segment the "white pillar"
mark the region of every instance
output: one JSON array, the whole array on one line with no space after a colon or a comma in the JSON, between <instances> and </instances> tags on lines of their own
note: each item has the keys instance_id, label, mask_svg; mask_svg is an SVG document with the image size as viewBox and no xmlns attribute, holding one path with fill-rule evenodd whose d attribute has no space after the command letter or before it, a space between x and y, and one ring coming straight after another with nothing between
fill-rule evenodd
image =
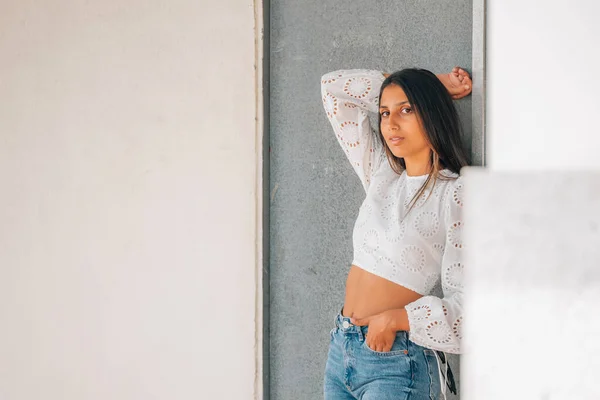
<instances>
[{"instance_id":1,"label":"white pillar","mask_svg":"<svg viewBox=\"0 0 600 400\"><path fill-rule=\"evenodd\" d=\"M257 81L261 22L256 22L254 1L138 0L0 1L0 400L120 400L251 399L260 397L261 311L259 246L261 242L261 131L257 123L261 82Z\"/></svg>"},{"instance_id":2,"label":"white pillar","mask_svg":"<svg viewBox=\"0 0 600 400\"><path fill-rule=\"evenodd\" d=\"M469 245L466 303L465 350L462 366L462 400L496 400L563 399L594 400L600 398L598 378L600 371L600 251L600 173L499 172L467 171L466 241Z\"/></svg>"},{"instance_id":3,"label":"white pillar","mask_svg":"<svg viewBox=\"0 0 600 400\"><path fill-rule=\"evenodd\" d=\"M462 400L600 399L600 311L600 130L599 126L600 90L598 47L600 3L590 0L540 2L533 0L487 1L487 148L488 170L466 169L466 240L468 244L465 343L466 352L462 365Z\"/></svg>"}]
</instances>

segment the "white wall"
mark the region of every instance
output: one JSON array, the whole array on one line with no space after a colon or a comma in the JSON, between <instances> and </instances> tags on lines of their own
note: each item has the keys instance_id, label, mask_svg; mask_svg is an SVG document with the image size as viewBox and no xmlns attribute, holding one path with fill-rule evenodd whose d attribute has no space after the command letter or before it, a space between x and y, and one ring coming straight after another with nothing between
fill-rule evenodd
<instances>
[{"instance_id":1,"label":"white wall","mask_svg":"<svg viewBox=\"0 0 600 400\"><path fill-rule=\"evenodd\" d=\"M544 169L570 170L600 167L600 126L598 122L600 115L600 55L598 51L600 4L597 0L574 0L567 3L556 0L541 2L536 0L503 0L499 1L487 1L487 131L487 154L490 168L495 170Z\"/></svg>"},{"instance_id":2,"label":"white wall","mask_svg":"<svg viewBox=\"0 0 600 400\"><path fill-rule=\"evenodd\" d=\"M600 131L598 124L600 105L600 61L598 50L600 3L594 0L574 0L569 2L526 0L487 1L487 140L488 170L466 170L466 241L469 247L466 265L465 344L466 354L462 359L462 400L599 399L600 351L600 321L597 310L600 299L600 156Z\"/></svg>"},{"instance_id":3,"label":"white wall","mask_svg":"<svg viewBox=\"0 0 600 400\"><path fill-rule=\"evenodd\" d=\"M255 29L255 7L252 1L51 0L0 2L0 306L0 400L74 399L253 399L261 368L255 356L261 342L257 306L257 266L260 261L260 167L260 133L255 122L257 98Z\"/></svg>"}]
</instances>

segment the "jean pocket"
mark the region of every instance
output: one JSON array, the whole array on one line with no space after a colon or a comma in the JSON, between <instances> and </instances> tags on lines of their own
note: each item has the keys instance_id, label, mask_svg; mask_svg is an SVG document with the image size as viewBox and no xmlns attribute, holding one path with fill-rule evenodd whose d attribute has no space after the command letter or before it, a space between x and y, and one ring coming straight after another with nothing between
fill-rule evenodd
<instances>
[{"instance_id":1,"label":"jean pocket","mask_svg":"<svg viewBox=\"0 0 600 400\"><path fill-rule=\"evenodd\" d=\"M368 345L366 340L363 341L363 347L371 354L383 357L398 356L404 356L408 357L409 352L406 340L404 340L404 335L397 334L395 338L394 342L390 351L382 352L371 349Z\"/></svg>"}]
</instances>

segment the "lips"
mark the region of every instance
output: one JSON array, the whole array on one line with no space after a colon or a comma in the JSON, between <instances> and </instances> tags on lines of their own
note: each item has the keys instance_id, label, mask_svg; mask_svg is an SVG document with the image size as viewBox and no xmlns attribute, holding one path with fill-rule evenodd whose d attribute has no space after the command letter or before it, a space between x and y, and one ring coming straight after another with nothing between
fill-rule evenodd
<instances>
[{"instance_id":1,"label":"lips","mask_svg":"<svg viewBox=\"0 0 600 400\"><path fill-rule=\"evenodd\" d=\"M391 136L388 140L390 144L400 144L404 141L404 137L396 136L392 137Z\"/></svg>"}]
</instances>

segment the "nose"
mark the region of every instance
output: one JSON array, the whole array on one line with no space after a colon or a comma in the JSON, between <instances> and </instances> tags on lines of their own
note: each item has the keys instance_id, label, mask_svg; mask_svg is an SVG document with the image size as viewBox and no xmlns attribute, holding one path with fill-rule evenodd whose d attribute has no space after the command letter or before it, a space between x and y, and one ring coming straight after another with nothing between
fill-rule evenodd
<instances>
[{"instance_id":1,"label":"nose","mask_svg":"<svg viewBox=\"0 0 600 400\"><path fill-rule=\"evenodd\" d=\"M389 128L394 131L399 129L399 125L398 121L396 117L392 115L390 115L388 119Z\"/></svg>"}]
</instances>

